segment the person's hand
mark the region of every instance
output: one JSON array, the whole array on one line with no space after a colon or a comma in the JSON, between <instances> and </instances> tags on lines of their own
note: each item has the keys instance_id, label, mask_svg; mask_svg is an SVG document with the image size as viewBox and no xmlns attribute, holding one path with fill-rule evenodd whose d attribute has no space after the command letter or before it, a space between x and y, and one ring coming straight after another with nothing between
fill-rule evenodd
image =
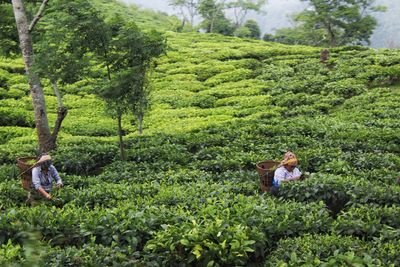
<instances>
[{"instance_id":1,"label":"person's hand","mask_svg":"<svg viewBox=\"0 0 400 267\"><path fill-rule=\"evenodd\" d=\"M52 200L52 196L49 194L47 194L46 199L48 200Z\"/></svg>"},{"instance_id":2,"label":"person's hand","mask_svg":"<svg viewBox=\"0 0 400 267\"><path fill-rule=\"evenodd\" d=\"M296 181L300 180L300 176L295 177L291 178L293 180L291 181Z\"/></svg>"},{"instance_id":3,"label":"person's hand","mask_svg":"<svg viewBox=\"0 0 400 267\"><path fill-rule=\"evenodd\" d=\"M63 187L63 184L59 183L61 184L56 184L56 189L61 189L59 188Z\"/></svg>"}]
</instances>

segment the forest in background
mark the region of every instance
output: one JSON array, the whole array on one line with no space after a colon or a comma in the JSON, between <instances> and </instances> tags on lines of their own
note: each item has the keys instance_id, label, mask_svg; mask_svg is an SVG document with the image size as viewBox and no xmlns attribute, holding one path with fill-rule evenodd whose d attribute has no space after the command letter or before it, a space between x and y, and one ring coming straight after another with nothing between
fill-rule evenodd
<instances>
[{"instance_id":1,"label":"forest in background","mask_svg":"<svg viewBox=\"0 0 400 267\"><path fill-rule=\"evenodd\" d=\"M291 15L300 12L305 8L307 4L298 0L269 0L267 5L263 9L266 14L257 14L253 12L249 13L248 18L254 19L260 27L263 36L266 33L273 34L278 29L292 26ZM371 47L379 48L398 48L400 41L400 24L395 21L400 11L400 2L389 0L376 0L374 4L388 7L385 13L377 13L374 15L378 21L378 26L371 38ZM170 14L175 14L179 13L178 10L169 5L168 1L158 0L151 0L147 1L137 0L124 0L125 3L138 5L139 7L161 11Z\"/></svg>"}]
</instances>

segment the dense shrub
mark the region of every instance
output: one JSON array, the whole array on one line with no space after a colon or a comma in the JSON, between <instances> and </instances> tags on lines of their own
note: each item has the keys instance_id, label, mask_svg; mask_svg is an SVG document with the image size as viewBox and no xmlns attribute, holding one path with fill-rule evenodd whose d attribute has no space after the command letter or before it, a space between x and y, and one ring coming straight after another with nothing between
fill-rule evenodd
<instances>
[{"instance_id":1,"label":"dense shrub","mask_svg":"<svg viewBox=\"0 0 400 267\"><path fill-rule=\"evenodd\" d=\"M90 140L87 138L68 138L59 140L58 150L54 153L54 163L58 170L72 174L85 175L98 172L100 169L113 161L117 154L118 148L116 143L108 142L99 142L95 140Z\"/></svg>"},{"instance_id":2,"label":"dense shrub","mask_svg":"<svg viewBox=\"0 0 400 267\"><path fill-rule=\"evenodd\" d=\"M278 242L277 246L267 258L265 266L280 266L286 263L291 265L304 264L318 265L323 261L327 261L329 257L339 254L343 254L348 252L352 252L362 257L364 253L368 252L370 248L369 244L357 238L337 235L306 235L294 238L283 239Z\"/></svg>"},{"instance_id":3,"label":"dense shrub","mask_svg":"<svg viewBox=\"0 0 400 267\"><path fill-rule=\"evenodd\" d=\"M0 126L13 126L30 127L34 127L34 120L33 115L32 113L25 110L12 108L4 107L0 107Z\"/></svg>"},{"instance_id":4,"label":"dense shrub","mask_svg":"<svg viewBox=\"0 0 400 267\"><path fill-rule=\"evenodd\" d=\"M355 79L344 79L339 81L327 83L324 87L324 91L331 93L331 92L339 96L346 98L352 97L360 94L366 90L365 86L361 83L359 82Z\"/></svg>"},{"instance_id":5,"label":"dense shrub","mask_svg":"<svg viewBox=\"0 0 400 267\"><path fill-rule=\"evenodd\" d=\"M223 83L240 81L240 80L253 78L252 75L253 71L246 69L237 69L235 70L218 74L210 78L205 81L205 85L211 86L215 86Z\"/></svg>"},{"instance_id":6,"label":"dense shrub","mask_svg":"<svg viewBox=\"0 0 400 267\"><path fill-rule=\"evenodd\" d=\"M11 140L17 137L19 137L31 135L35 132L34 131L32 128L27 128L11 126L4 126L0 128L0 144L2 144L6 143Z\"/></svg>"},{"instance_id":7,"label":"dense shrub","mask_svg":"<svg viewBox=\"0 0 400 267\"><path fill-rule=\"evenodd\" d=\"M351 208L340 215L333 224L333 232L344 235L351 235L369 240L371 240L375 237L380 237L385 239L383 240L398 240L400 236L400 222L399 218L400 214L400 207L397 205L381 207L377 207L373 205L360 205L362 206Z\"/></svg>"}]
</instances>

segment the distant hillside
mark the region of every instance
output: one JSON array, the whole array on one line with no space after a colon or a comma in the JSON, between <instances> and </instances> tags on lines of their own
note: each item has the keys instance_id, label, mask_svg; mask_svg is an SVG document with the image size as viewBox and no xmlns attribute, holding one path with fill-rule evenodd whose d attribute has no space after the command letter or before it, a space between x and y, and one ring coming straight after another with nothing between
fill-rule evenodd
<instances>
[{"instance_id":1,"label":"distant hillside","mask_svg":"<svg viewBox=\"0 0 400 267\"><path fill-rule=\"evenodd\" d=\"M174 16L158 11L153 11L149 9L144 10L133 4L131 4L128 6L120 1L116 0L91 0L99 9L103 13L110 17L118 15L134 20L136 24L140 27L144 29L156 29L160 31L166 31L170 30L175 31L181 24L180 20Z\"/></svg>"}]
</instances>

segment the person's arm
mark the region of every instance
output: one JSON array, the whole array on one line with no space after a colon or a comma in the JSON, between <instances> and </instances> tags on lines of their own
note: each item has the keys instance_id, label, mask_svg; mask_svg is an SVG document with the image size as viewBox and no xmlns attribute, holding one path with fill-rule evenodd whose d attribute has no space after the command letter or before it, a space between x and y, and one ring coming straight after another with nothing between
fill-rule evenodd
<instances>
[{"instance_id":1,"label":"person's arm","mask_svg":"<svg viewBox=\"0 0 400 267\"><path fill-rule=\"evenodd\" d=\"M52 196L48 193L45 191L43 187L40 187L38 190L39 193L44 197L49 200L53 199L52 198Z\"/></svg>"},{"instance_id":2,"label":"person's arm","mask_svg":"<svg viewBox=\"0 0 400 267\"><path fill-rule=\"evenodd\" d=\"M286 179L289 181L295 181L300 179L302 174L298 168L295 168L293 171L293 177Z\"/></svg>"},{"instance_id":3,"label":"person's arm","mask_svg":"<svg viewBox=\"0 0 400 267\"><path fill-rule=\"evenodd\" d=\"M56 169L52 164L50 167L51 174L52 176L52 178L53 176L56 181L56 186L58 187L62 187L63 185L62 181Z\"/></svg>"},{"instance_id":4,"label":"person's arm","mask_svg":"<svg viewBox=\"0 0 400 267\"><path fill-rule=\"evenodd\" d=\"M299 180L300 178L300 176L296 177L294 177L288 178L282 181L283 183Z\"/></svg>"},{"instance_id":5,"label":"person's arm","mask_svg":"<svg viewBox=\"0 0 400 267\"><path fill-rule=\"evenodd\" d=\"M51 195L47 193L41 185L40 181L39 172L40 174L39 168L34 168L32 171L32 183L34 187L41 195L47 199L51 200Z\"/></svg>"}]
</instances>

